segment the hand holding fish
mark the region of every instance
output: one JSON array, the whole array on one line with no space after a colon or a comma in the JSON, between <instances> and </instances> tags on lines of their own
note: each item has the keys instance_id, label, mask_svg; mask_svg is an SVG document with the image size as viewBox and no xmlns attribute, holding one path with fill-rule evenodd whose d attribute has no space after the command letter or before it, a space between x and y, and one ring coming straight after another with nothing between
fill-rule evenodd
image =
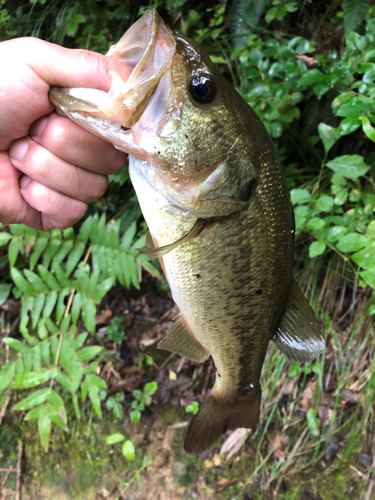
<instances>
[{"instance_id":1,"label":"hand holding fish","mask_svg":"<svg viewBox=\"0 0 375 500\"><path fill-rule=\"evenodd\" d=\"M102 195L107 187L107 176L123 166L126 156L106 141L89 133L65 117L58 116L48 98L48 92L51 85L81 86L94 87L101 90L108 90L111 82L105 71L110 67L117 69L116 61L101 55L83 50L71 50L34 38L21 38L0 43L0 63L3 70L0 75L0 223L24 223L37 229L46 230L69 227L83 216L89 203ZM128 69L122 65L121 72L126 78Z\"/></svg>"}]
</instances>

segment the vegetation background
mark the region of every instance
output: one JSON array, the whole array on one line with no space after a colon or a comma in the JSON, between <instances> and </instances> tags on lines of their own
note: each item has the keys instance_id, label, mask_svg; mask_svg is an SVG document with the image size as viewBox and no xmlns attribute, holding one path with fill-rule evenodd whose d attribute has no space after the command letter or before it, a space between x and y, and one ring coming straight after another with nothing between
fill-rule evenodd
<instances>
[{"instance_id":1,"label":"vegetation background","mask_svg":"<svg viewBox=\"0 0 375 500\"><path fill-rule=\"evenodd\" d=\"M326 327L327 349L320 359L303 366L291 363L270 345L262 378L263 396L260 426L254 433L234 432L210 451L193 458L182 452L183 426L205 394L213 378L212 361L200 366L156 350L154 342L166 332L175 311L158 266L136 251L142 244L146 229L125 168L112 177L105 197L90 207L84 221L70 230L45 233L20 225L0 226L0 468L17 465L16 444L23 443L23 479L30 498L44 498L46 485L52 484L70 498L147 498L151 492L159 498L298 499L375 498L374 375L375 254L374 189L375 161L375 5L369 0L294 1L280 0L167 1L71 0L0 0L0 41L29 34L69 47L80 47L104 53L148 7L156 8L169 25L202 43L220 69L262 119L274 141L283 162L295 210L297 230L295 275ZM1 481L4 496L15 488L15 478L9 475Z\"/></svg>"}]
</instances>

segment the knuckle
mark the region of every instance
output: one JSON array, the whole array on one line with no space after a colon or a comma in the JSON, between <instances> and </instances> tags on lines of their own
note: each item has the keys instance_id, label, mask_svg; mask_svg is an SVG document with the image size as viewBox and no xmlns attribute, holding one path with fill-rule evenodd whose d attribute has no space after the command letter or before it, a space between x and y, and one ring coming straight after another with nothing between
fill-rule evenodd
<instances>
[{"instance_id":1,"label":"knuckle","mask_svg":"<svg viewBox=\"0 0 375 500\"><path fill-rule=\"evenodd\" d=\"M30 176L42 181L46 179L49 175L51 171L52 166L51 165L49 152L45 148L40 146L36 144L31 144L26 154L25 163L27 163L29 167Z\"/></svg>"},{"instance_id":2,"label":"knuckle","mask_svg":"<svg viewBox=\"0 0 375 500\"><path fill-rule=\"evenodd\" d=\"M67 147L68 143L67 125L70 123L66 118L59 117L56 115L50 115L50 116L40 139L42 143L52 151L63 150Z\"/></svg>"}]
</instances>

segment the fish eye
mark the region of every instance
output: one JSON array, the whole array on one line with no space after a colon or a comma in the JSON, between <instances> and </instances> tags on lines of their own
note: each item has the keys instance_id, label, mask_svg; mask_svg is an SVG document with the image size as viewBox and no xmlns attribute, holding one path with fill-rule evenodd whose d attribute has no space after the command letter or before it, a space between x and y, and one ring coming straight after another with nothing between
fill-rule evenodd
<instances>
[{"instance_id":1,"label":"fish eye","mask_svg":"<svg viewBox=\"0 0 375 500\"><path fill-rule=\"evenodd\" d=\"M200 104L206 104L211 103L214 99L217 93L215 84L213 80L209 75L197 74L193 78L190 84L189 90L190 94L195 101Z\"/></svg>"}]
</instances>

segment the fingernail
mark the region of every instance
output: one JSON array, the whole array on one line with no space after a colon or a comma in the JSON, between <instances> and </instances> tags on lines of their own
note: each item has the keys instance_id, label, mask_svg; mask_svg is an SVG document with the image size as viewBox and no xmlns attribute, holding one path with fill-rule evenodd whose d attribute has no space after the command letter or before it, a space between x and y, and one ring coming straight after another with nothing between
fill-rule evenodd
<instances>
[{"instance_id":1,"label":"fingernail","mask_svg":"<svg viewBox=\"0 0 375 500\"><path fill-rule=\"evenodd\" d=\"M21 140L12 145L10 151L10 155L11 159L13 159L19 161L23 158L29 146L29 142L26 140Z\"/></svg>"},{"instance_id":2,"label":"fingernail","mask_svg":"<svg viewBox=\"0 0 375 500\"><path fill-rule=\"evenodd\" d=\"M23 175L20 180L19 184L21 189L25 189L29 183L31 179L29 176L25 175Z\"/></svg>"},{"instance_id":3,"label":"fingernail","mask_svg":"<svg viewBox=\"0 0 375 500\"><path fill-rule=\"evenodd\" d=\"M30 135L36 137L40 137L42 134L45 128L48 121L48 117L42 117L42 118L34 122L30 128Z\"/></svg>"}]
</instances>

